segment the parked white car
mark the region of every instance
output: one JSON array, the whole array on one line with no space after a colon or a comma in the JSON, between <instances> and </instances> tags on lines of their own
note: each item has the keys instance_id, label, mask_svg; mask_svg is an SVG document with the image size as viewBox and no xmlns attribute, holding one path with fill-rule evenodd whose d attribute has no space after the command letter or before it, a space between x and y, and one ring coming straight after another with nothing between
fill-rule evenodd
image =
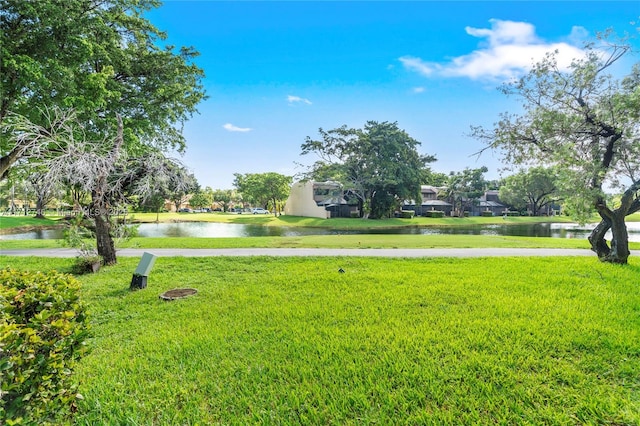
<instances>
[{"instance_id":1,"label":"parked white car","mask_svg":"<svg viewBox=\"0 0 640 426\"><path fill-rule=\"evenodd\" d=\"M267 214L271 213L267 210L262 208L254 208L250 211L252 211L252 214Z\"/></svg>"}]
</instances>

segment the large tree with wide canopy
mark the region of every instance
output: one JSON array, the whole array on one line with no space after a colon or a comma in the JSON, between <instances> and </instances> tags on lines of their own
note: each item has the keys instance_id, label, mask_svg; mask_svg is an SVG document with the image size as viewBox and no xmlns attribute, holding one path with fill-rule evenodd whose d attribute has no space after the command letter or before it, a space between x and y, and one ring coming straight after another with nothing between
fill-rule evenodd
<instances>
[{"instance_id":1,"label":"large tree with wide canopy","mask_svg":"<svg viewBox=\"0 0 640 426\"><path fill-rule=\"evenodd\" d=\"M420 202L420 186L425 183L430 171L427 165L435 160L434 156L419 154L418 149L420 142L411 137L407 132L399 128L397 122L384 122L368 121L362 129L352 129L345 126L326 131L320 127L319 131L321 138L317 140L307 137L302 147L302 154L316 154L321 158L312 167L311 175L317 174L327 176L334 176L344 184L346 190L357 197L363 217L380 218L390 216L403 200L413 199Z\"/></svg>"},{"instance_id":2,"label":"large tree with wide canopy","mask_svg":"<svg viewBox=\"0 0 640 426\"><path fill-rule=\"evenodd\" d=\"M640 210L640 64L634 65L626 77L619 79L610 73L629 56L631 49L627 44L586 45L584 57L574 60L568 69L560 68L553 52L534 66L529 73L517 81L503 85L504 94L515 96L522 100L523 112L519 114L503 114L493 128L473 127L471 133L486 143L486 148L501 150L506 161L513 164L536 165L555 165L560 172L560 183L567 195L565 202L572 204L572 209L583 222L596 211L601 220L589 236L591 247L602 261L626 264L629 255L628 236L625 217ZM621 196L618 203L608 203L605 192L607 188L619 189ZM610 244L605 240L605 233L611 229L612 236Z\"/></svg>"},{"instance_id":3,"label":"large tree with wide canopy","mask_svg":"<svg viewBox=\"0 0 640 426\"><path fill-rule=\"evenodd\" d=\"M196 106L205 96L201 81L204 72L192 62L198 53L192 48L164 45L165 35L144 17L145 12L160 5L159 0L47 0L40 1L0 0L0 179L6 177L13 167L24 163L37 164L56 172L69 184L80 185L92 196L89 217L95 221L98 252L106 263L115 263L110 212L115 201L134 188L136 192L163 186L162 182L151 183L152 178L173 179L171 175L176 169L163 153L172 150L183 151L186 145L181 126L197 111Z\"/></svg>"},{"instance_id":4,"label":"large tree with wide canopy","mask_svg":"<svg viewBox=\"0 0 640 426\"><path fill-rule=\"evenodd\" d=\"M204 72L192 62L198 53L192 48L176 48L163 44L166 35L144 18L145 12L160 5L159 0L48 0L44 1L0 0L0 125L15 114L28 118L34 124L47 126L46 110L72 108L88 139L97 140L105 137L117 128L116 115L122 116L124 149L141 152L149 146L182 150L186 146L181 126L196 110L196 106L205 97L201 81ZM0 176L5 176L11 166L21 159L40 154L49 148L40 141L22 139L19 144L6 127L0 138Z\"/></svg>"}]
</instances>

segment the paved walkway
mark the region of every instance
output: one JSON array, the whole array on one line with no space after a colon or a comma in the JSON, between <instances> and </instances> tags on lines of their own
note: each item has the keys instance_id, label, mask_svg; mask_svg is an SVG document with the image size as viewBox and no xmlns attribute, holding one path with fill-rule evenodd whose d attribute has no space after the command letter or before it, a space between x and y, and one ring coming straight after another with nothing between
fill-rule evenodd
<instances>
[{"instance_id":1,"label":"paved walkway","mask_svg":"<svg viewBox=\"0 0 640 426\"><path fill-rule=\"evenodd\" d=\"M456 257L460 258L477 257L488 257L523 256L527 257L538 256L596 256L592 251L584 249L556 249L534 248L454 248L446 249L442 248L430 249L335 249L313 248L246 248L224 249L157 249L122 249L117 252L118 256L127 257L141 257L143 252L149 252L160 257L173 257L177 256L192 257L235 256L278 256L282 257L307 256L398 257L416 258L421 257ZM51 249L26 249L6 250L0 249L0 255L13 256L68 257L74 257L78 254L75 249L61 248L53 248ZM640 251L634 249L631 253L632 256L640 256Z\"/></svg>"}]
</instances>

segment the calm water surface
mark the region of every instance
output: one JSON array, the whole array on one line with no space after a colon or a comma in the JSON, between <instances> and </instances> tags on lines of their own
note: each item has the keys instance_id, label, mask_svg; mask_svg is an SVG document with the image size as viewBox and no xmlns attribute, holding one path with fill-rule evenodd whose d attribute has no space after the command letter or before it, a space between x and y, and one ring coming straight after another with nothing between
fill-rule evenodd
<instances>
[{"instance_id":1,"label":"calm water surface","mask_svg":"<svg viewBox=\"0 0 640 426\"><path fill-rule=\"evenodd\" d=\"M344 234L406 234L429 235L444 235L448 234L477 235L519 236L565 238L586 238L594 225L582 227L576 224L561 223L563 224L483 225L446 227L413 228L361 230L333 230L318 228L282 227L222 223L195 222L183 223L147 223L138 225L138 235L142 237L194 237L213 238L236 237L276 236L333 235ZM62 238L62 229L32 231L18 234L1 235L0 239L57 239ZM630 241L640 242L640 222L627 223Z\"/></svg>"}]
</instances>

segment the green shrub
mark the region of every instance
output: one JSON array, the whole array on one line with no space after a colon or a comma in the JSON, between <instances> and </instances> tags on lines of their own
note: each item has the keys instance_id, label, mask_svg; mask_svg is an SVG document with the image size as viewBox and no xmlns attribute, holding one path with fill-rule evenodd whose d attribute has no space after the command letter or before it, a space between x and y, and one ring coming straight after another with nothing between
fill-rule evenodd
<instances>
[{"instance_id":1,"label":"green shrub","mask_svg":"<svg viewBox=\"0 0 640 426\"><path fill-rule=\"evenodd\" d=\"M411 210L402 210L401 213L400 217L410 219L414 217L415 213L415 211Z\"/></svg>"},{"instance_id":2,"label":"green shrub","mask_svg":"<svg viewBox=\"0 0 640 426\"><path fill-rule=\"evenodd\" d=\"M442 211L432 210L434 211L428 211L424 213L425 218L426 217L437 218L443 218L444 216L444 212Z\"/></svg>"},{"instance_id":3,"label":"green shrub","mask_svg":"<svg viewBox=\"0 0 640 426\"><path fill-rule=\"evenodd\" d=\"M492 211L483 211L482 213L481 211L481 216L484 217L492 217L494 216Z\"/></svg>"},{"instance_id":4,"label":"green shrub","mask_svg":"<svg viewBox=\"0 0 640 426\"><path fill-rule=\"evenodd\" d=\"M6 425L59 424L67 421L75 410L75 401L79 396L71 377L74 365L85 351L84 343L88 336L88 325L85 308L79 299L80 284L74 277L52 271L47 273L18 271L7 268L0 271L0 363L1 383L0 418L6 419Z\"/></svg>"},{"instance_id":5,"label":"green shrub","mask_svg":"<svg viewBox=\"0 0 640 426\"><path fill-rule=\"evenodd\" d=\"M359 212L350 212L350 217L353 218L359 218L360 216L359 217Z\"/></svg>"}]
</instances>

